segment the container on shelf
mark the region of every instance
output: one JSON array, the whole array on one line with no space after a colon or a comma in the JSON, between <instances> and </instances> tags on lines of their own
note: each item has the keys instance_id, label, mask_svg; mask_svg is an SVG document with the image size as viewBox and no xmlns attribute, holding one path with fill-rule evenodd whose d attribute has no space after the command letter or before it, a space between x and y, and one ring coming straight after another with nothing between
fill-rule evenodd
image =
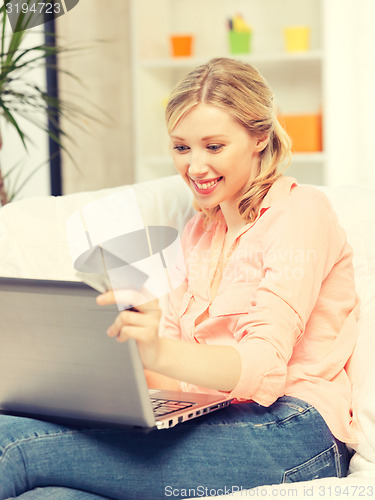
<instances>
[{"instance_id":1,"label":"container on shelf","mask_svg":"<svg viewBox=\"0 0 375 500\"><path fill-rule=\"evenodd\" d=\"M229 40L229 51L231 55L240 54L245 54L251 52L251 39L252 31L237 31L231 30L228 32Z\"/></svg>"},{"instance_id":2,"label":"container on shelf","mask_svg":"<svg viewBox=\"0 0 375 500\"><path fill-rule=\"evenodd\" d=\"M191 57L193 53L193 48L194 36L190 34L171 34L170 37L170 43L171 53L172 57Z\"/></svg>"},{"instance_id":3,"label":"container on shelf","mask_svg":"<svg viewBox=\"0 0 375 500\"><path fill-rule=\"evenodd\" d=\"M315 152L322 151L322 116L321 112L316 114L286 115L279 115L278 118L281 124L286 130L292 141L292 151L297 152Z\"/></svg>"},{"instance_id":4,"label":"container on shelf","mask_svg":"<svg viewBox=\"0 0 375 500\"><path fill-rule=\"evenodd\" d=\"M307 26L288 26L283 29L285 46L285 50L288 52L307 52L310 48L310 28Z\"/></svg>"},{"instance_id":5,"label":"container on shelf","mask_svg":"<svg viewBox=\"0 0 375 500\"><path fill-rule=\"evenodd\" d=\"M325 17L325 0L292 0L263 2L260 9L258 0L231 2L227 0L204 1L200 0L181 1L173 0L129 0L133 14L133 28L130 33L135 55L132 59L133 69L134 106L135 170L137 179L145 180L174 172L171 160L167 155L169 142L165 127L165 101L171 90L186 74L214 57L229 56L252 64L262 73L274 92L281 111L289 115L317 113L326 98L325 68L327 55L325 33L327 28ZM317 133L317 127L322 128L321 117L312 116L309 121L315 123L314 132L307 132L309 125L302 125L305 138L310 144L303 143L292 129L293 117L288 122L288 129L294 143L293 168L299 182L311 183L316 181L317 172L324 174L330 170L329 163L322 147L321 131ZM287 52L283 29L292 27L309 27L308 43L296 45L294 41ZM172 56L172 38L175 34L180 37L186 35L191 36L192 47L181 52L178 48ZM323 113L324 140L323 149L332 135L331 114ZM274 17L274 7L280 3L284 4ZM243 37L240 43L237 36ZM273 16L271 24L268 20Z\"/></svg>"},{"instance_id":6,"label":"container on shelf","mask_svg":"<svg viewBox=\"0 0 375 500\"><path fill-rule=\"evenodd\" d=\"M251 42L252 32L251 28L247 23L241 14L237 14L232 18L228 19L228 26L229 30L228 34L229 46L229 52L234 55L239 54L246 54L250 52L251 48Z\"/></svg>"}]
</instances>

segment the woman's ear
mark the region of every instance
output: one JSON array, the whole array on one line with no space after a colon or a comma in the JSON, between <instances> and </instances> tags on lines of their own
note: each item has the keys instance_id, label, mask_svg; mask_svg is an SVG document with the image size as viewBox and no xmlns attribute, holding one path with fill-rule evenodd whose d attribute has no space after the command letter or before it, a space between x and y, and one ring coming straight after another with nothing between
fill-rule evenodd
<instances>
[{"instance_id":1,"label":"woman's ear","mask_svg":"<svg viewBox=\"0 0 375 500\"><path fill-rule=\"evenodd\" d=\"M262 152L267 146L269 142L269 135L267 135L257 139L257 142L255 148L257 152Z\"/></svg>"}]
</instances>

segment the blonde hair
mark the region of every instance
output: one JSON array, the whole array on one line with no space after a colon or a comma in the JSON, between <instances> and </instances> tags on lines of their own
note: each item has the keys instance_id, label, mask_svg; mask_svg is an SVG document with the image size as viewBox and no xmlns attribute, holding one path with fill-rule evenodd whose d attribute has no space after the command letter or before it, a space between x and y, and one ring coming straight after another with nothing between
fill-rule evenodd
<instances>
[{"instance_id":1,"label":"blonde hair","mask_svg":"<svg viewBox=\"0 0 375 500\"><path fill-rule=\"evenodd\" d=\"M264 79L256 69L249 64L229 58L215 58L193 70L177 85L170 95L166 109L166 117L168 132L172 131L180 121L192 108L200 103L212 104L229 112L238 123L244 127L251 135L261 138L268 135L269 139L266 147L260 154L260 160L258 172L247 192L243 194L238 204L239 213L247 221L252 221L256 217L259 206L272 184L279 178L290 163L290 153L291 145L289 137L277 119L277 111L273 93ZM196 208L210 218L219 210L218 206L212 209L204 209L196 204Z\"/></svg>"}]
</instances>

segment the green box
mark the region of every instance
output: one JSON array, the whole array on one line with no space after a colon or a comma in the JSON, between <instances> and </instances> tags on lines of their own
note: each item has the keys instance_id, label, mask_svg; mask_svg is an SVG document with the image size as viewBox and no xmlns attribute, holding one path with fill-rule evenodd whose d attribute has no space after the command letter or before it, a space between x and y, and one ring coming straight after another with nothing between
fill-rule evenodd
<instances>
[{"instance_id":1,"label":"green box","mask_svg":"<svg viewBox=\"0 0 375 500\"><path fill-rule=\"evenodd\" d=\"M229 50L231 54L242 54L249 53L251 49L251 43L252 33L249 31L238 31L231 30L229 33Z\"/></svg>"}]
</instances>

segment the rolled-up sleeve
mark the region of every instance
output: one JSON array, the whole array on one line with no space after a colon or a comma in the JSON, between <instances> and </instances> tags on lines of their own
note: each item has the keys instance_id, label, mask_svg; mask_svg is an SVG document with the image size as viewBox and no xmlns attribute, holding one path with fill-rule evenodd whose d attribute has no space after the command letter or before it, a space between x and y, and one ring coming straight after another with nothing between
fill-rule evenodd
<instances>
[{"instance_id":1,"label":"rolled-up sleeve","mask_svg":"<svg viewBox=\"0 0 375 500\"><path fill-rule=\"evenodd\" d=\"M242 314L238 320L234 336L237 342L235 346L241 357L241 377L230 395L240 400L251 399L267 407L286 392L287 367L295 347L304 335L306 325L319 299L319 308L327 307L341 297L334 297L333 287L325 289L322 285L332 273L337 274L339 284L341 274L346 272L345 263L340 264L348 250L345 235L327 198L316 189L306 187L293 189L288 197L267 210L255 224L259 225L256 232L262 257L262 267L261 278L250 298L247 314Z\"/></svg>"}]
</instances>

